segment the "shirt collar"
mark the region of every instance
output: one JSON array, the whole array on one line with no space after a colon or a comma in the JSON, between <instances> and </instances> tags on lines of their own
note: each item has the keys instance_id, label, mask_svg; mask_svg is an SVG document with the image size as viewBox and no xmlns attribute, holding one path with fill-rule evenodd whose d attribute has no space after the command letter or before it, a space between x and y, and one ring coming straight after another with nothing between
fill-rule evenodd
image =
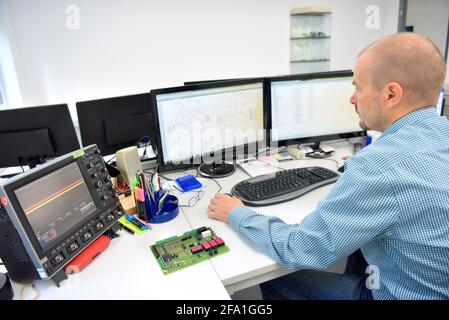
<instances>
[{"instance_id":1,"label":"shirt collar","mask_svg":"<svg viewBox=\"0 0 449 320\"><path fill-rule=\"evenodd\" d=\"M426 119L431 117L435 117L437 114L434 105L430 107L425 107L417 110L405 115L397 120L388 127L386 129L383 133L382 136L388 135L396 132L400 129L405 126L410 125L420 120Z\"/></svg>"}]
</instances>

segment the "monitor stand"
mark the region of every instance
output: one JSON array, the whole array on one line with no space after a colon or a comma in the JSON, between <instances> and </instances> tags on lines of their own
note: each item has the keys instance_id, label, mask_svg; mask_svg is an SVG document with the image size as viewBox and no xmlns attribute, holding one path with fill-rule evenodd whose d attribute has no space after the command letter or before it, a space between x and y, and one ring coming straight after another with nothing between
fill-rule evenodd
<instances>
[{"instance_id":1,"label":"monitor stand","mask_svg":"<svg viewBox=\"0 0 449 320\"><path fill-rule=\"evenodd\" d=\"M205 163L201 164L198 168L200 175L210 178L219 178L226 177L232 175L235 171L236 169L234 164L226 163L218 163L214 162L209 164Z\"/></svg>"},{"instance_id":2,"label":"monitor stand","mask_svg":"<svg viewBox=\"0 0 449 320\"><path fill-rule=\"evenodd\" d=\"M324 158L331 157L334 153L334 151L333 150L329 151L327 150L322 150L320 147L320 142L315 142L313 146L311 146L311 147L313 151L308 153L306 153L306 157L315 158Z\"/></svg>"}]
</instances>

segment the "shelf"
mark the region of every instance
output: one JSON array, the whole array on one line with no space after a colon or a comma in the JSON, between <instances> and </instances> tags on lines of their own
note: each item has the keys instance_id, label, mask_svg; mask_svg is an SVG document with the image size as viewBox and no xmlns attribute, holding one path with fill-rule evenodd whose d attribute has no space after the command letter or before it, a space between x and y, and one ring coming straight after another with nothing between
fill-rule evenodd
<instances>
[{"instance_id":1,"label":"shelf","mask_svg":"<svg viewBox=\"0 0 449 320\"><path fill-rule=\"evenodd\" d=\"M291 15L320 15L331 14L332 11L330 7L326 6L315 6L311 7L302 7L291 9L290 14Z\"/></svg>"},{"instance_id":2,"label":"shelf","mask_svg":"<svg viewBox=\"0 0 449 320\"><path fill-rule=\"evenodd\" d=\"M291 37L290 40L296 40L313 39L329 39L332 37L328 36L313 36L309 37Z\"/></svg>"},{"instance_id":3,"label":"shelf","mask_svg":"<svg viewBox=\"0 0 449 320\"><path fill-rule=\"evenodd\" d=\"M291 60L290 63L300 63L317 62L328 62L331 60L329 59L318 59L314 60Z\"/></svg>"},{"instance_id":4,"label":"shelf","mask_svg":"<svg viewBox=\"0 0 449 320\"><path fill-rule=\"evenodd\" d=\"M330 12L317 13L315 12L312 12L308 13L299 13L289 14L292 16L318 16L329 15L332 13Z\"/></svg>"}]
</instances>

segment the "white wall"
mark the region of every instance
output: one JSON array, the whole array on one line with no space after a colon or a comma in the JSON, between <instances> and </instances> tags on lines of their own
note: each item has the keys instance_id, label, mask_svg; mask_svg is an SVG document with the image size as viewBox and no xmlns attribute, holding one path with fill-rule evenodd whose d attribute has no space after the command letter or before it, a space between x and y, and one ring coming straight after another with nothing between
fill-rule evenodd
<instances>
[{"instance_id":1,"label":"white wall","mask_svg":"<svg viewBox=\"0 0 449 320\"><path fill-rule=\"evenodd\" d=\"M12 28L8 31L22 95L24 105L35 105L67 102L72 105L76 101L144 92L160 87L180 85L184 81L219 78L289 74L290 9L299 6L326 5L332 7L332 48L331 69L352 69L358 52L374 40L397 31L399 0L258 0L31 0L6 0L6 9ZM70 30L66 28L67 15L64 11L68 5L76 5L80 11L80 30ZM373 4L380 8L380 28L372 30L366 28L366 7Z\"/></svg>"},{"instance_id":2,"label":"white wall","mask_svg":"<svg viewBox=\"0 0 449 320\"><path fill-rule=\"evenodd\" d=\"M22 105L23 103L16 70L11 48L12 44L11 40L14 36L14 34L11 26L10 17L6 14L7 10L6 3L4 0L0 0L0 72L0 88L6 105L6 101L11 105Z\"/></svg>"},{"instance_id":3,"label":"white wall","mask_svg":"<svg viewBox=\"0 0 449 320\"><path fill-rule=\"evenodd\" d=\"M449 16L449 0L431 0L427 1L419 0L408 0L406 24L414 26L414 32L425 35L432 39L444 55L446 51L446 45ZM447 70L446 75L446 83L449 83L449 73Z\"/></svg>"},{"instance_id":4,"label":"white wall","mask_svg":"<svg viewBox=\"0 0 449 320\"><path fill-rule=\"evenodd\" d=\"M420 0L408 0L407 10L406 25L414 25L414 33L419 33L427 36L432 39L444 55L446 50L446 42L449 17L449 0L430 0L426 1Z\"/></svg>"}]
</instances>

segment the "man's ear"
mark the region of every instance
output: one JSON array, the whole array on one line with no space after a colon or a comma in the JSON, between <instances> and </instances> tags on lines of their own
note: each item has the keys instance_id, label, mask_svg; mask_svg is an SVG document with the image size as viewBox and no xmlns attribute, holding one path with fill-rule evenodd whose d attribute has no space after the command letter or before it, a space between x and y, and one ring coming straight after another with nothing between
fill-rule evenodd
<instances>
[{"instance_id":1,"label":"man's ear","mask_svg":"<svg viewBox=\"0 0 449 320\"><path fill-rule=\"evenodd\" d=\"M384 87L383 94L384 101L387 108L393 108L398 105L400 104L403 99L404 94L404 90L402 86L396 82L390 82Z\"/></svg>"}]
</instances>

